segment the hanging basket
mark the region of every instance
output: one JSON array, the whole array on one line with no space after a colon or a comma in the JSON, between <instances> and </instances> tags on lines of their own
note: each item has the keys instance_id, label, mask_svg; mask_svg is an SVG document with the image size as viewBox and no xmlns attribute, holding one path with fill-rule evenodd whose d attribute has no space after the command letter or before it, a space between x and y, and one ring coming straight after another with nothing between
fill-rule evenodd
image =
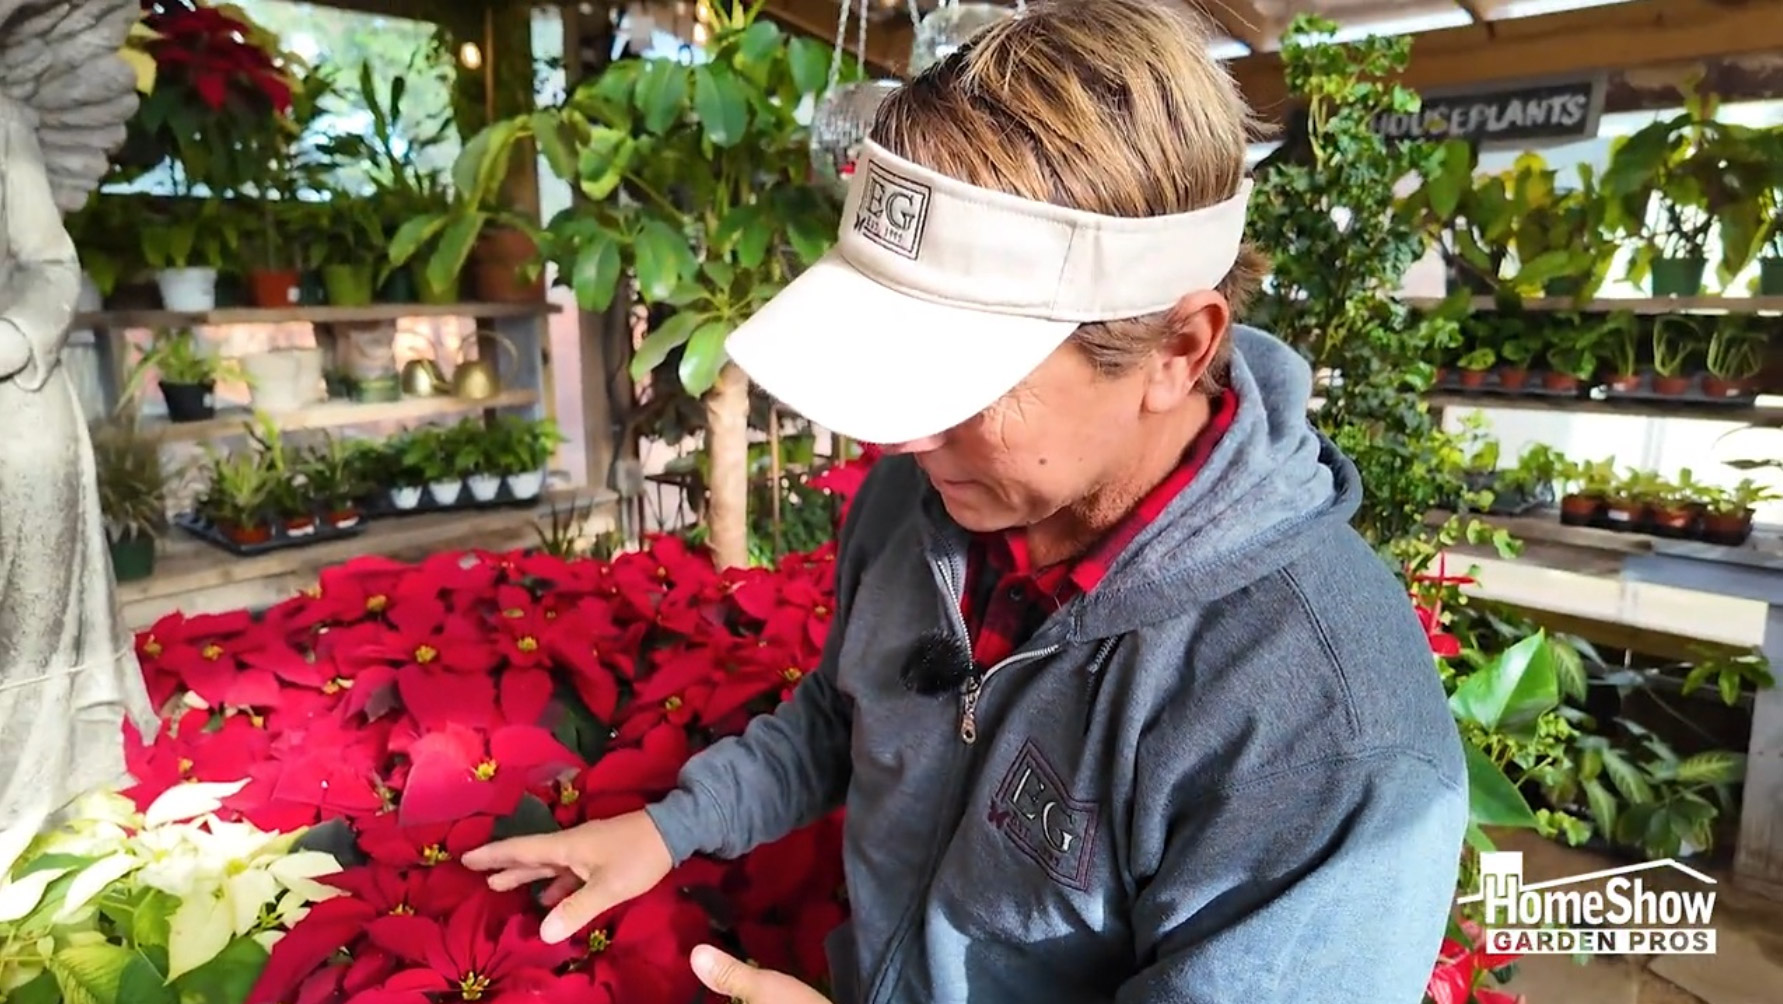
<instances>
[{"instance_id":1,"label":"hanging basket","mask_svg":"<svg viewBox=\"0 0 1783 1004\"><path fill-rule=\"evenodd\" d=\"M1013 17L1017 10L990 2L947 3L924 17L915 31L908 71L914 76L946 58L980 32Z\"/></svg>"}]
</instances>

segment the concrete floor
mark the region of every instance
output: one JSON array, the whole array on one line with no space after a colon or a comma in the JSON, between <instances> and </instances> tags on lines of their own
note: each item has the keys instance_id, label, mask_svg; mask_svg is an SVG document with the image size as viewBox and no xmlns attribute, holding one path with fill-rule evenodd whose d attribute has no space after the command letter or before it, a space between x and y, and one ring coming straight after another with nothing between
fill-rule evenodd
<instances>
[{"instance_id":1,"label":"concrete floor","mask_svg":"<svg viewBox=\"0 0 1783 1004\"><path fill-rule=\"evenodd\" d=\"M1518 961L1515 976L1506 989L1522 995L1528 1004L1783 1004L1783 902L1770 901L1734 887L1725 871L1708 869L1719 882L1713 918L1717 933L1717 954L1704 956L1597 956L1582 964L1566 956L1530 956ZM1501 849L1523 851L1525 880L1532 882L1601 870L1627 864L1543 841L1526 834L1495 835ZM1642 875L1650 886L1663 886L1674 879L1678 888L1700 888L1687 878L1658 871Z\"/></svg>"}]
</instances>

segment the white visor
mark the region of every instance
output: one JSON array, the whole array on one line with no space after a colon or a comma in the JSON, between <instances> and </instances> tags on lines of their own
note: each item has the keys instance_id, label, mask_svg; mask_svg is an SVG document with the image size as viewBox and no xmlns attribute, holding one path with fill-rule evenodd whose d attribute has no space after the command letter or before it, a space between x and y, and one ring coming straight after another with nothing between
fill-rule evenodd
<instances>
[{"instance_id":1,"label":"white visor","mask_svg":"<svg viewBox=\"0 0 1783 1004\"><path fill-rule=\"evenodd\" d=\"M939 434L973 417L1018 385L1082 324L1138 317L1167 309L1188 293L1212 289L1232 270L1241 246L1252 183L1244 181L1231 199L1189 213L1143 218L1102 216L980 188L918 166L869 141L862 149L843 209L838 245L728 337L730 358L763 389L822 428L868 443L903 443Z\"/></svg>"}]
</instances>

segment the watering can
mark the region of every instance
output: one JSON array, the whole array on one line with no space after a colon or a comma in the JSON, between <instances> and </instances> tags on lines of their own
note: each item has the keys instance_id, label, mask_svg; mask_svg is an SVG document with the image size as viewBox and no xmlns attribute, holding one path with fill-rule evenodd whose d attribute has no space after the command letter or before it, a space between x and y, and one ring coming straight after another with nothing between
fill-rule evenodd
<instances>
[{"instance_id":1,"label":"watering can","mask_svg":"<svg viewBox=\"0 0 1783 1004\"><path fill-rule=\"evenodd\" d=\"M499 396L502 392L499 370L495 358L480 357L473 359L465 359L464 354L468 346L479 343L486 337L500 344L518 361L518 351L513 342L499 333L479 332L477 339L467 338L462 341L459 348L459 358L451 377L451 390L454 396L468 400L486 400Z\"/></svg>"},{"instance_id":2,"label":"watering can","mask_svg":"<svg viewBox=\"0 0 1783 1004\"><path fill-rule=\"evenodd\" d=\"M450 392L449 382L432 357L418 356L403 364L400 371L399 380L402 394L407 397L420 397L443 396ZM402 332L397 336L423 337L413 332Z\"/></svg>"}]
</instances>

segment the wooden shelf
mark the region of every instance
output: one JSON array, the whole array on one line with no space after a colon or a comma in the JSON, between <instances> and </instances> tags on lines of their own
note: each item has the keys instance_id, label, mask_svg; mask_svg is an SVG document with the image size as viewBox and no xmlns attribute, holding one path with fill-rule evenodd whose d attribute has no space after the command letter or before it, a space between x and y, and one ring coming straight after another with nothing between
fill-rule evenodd
<instances>
[{"instance_id":1,"label":"wooden shelf","mask_svg":"<svg viewBox=\"0 0 1783 1004\"><path fill-rule=\"evenodd\" d=\"M1783 296L1724 297L1718 296L1692 297L1622 298L1604 298L1581 302L1565 297L1544 297L1523 299L1520 304L1523 310L1533 312L1609 313L1619 311L1632 311L1638 314L1657 315L1684 313L1725 314L1729 313L1752 314L1783 313ZM1488 297L1473 297L1469 307L1475 312L1492 312L1499 309L1498 300ZM1420 309L1433 309L1445 302L1442 298L1416 297L1405 300L1408 305Z\"/></svg>"},{"instance_id":2,"label":"wooden shelf","mask_svg":"<svg viewBox=\"0 0 1783 1004\"><path fill-rule=\"evenodd\" d=\"M224 308L194 313L153 310L88 312L76 315L72 327L78 329L163 328L257 324L302 323L326 324L341 323L380 323L420 317L466 317L484 320L546 316L560 311L560 306L550 303L473 303L448 304L375 304L357 307L321 306L302 306L286 308Z\"/></svg>"},{"instance_id":3,"label":"wooden shelf","mask_svg":"<svg viewBox=\"0 0 1783 1004\"><path fill-rule=\"evenodd\" d=\"M1683 402L1675 403L1645 400L1615 399L1604 400L1495 393L1464 393L1444 391L1427 395L1426 399L1432 407L1537 411L1573 414L1592 414L1713 421L1772 426L1783 426L1783 407L1766 405L1741 406ZM1759 400L1773 399L1766 395Z\"/></svg>"},{"instance_id":4,"label":"wooden shelf","mask_svg":"<svg viewBox=\"0 0 1783 1004\"><path fill-rule=\"evenodd\" d=\"M454 397L405 398L394 402L364 403L345 401L332 401L293 411L270 415L282 431L323 429L365 424L404 421L465 414L496 408L526 407L538 403L539 395L531 390L511 390L486 400L471 400ZM220 410L216 418L194 422L173 423L160 418L144 419L140 429L144 436L159 442L198 441L243 434L243 426L253 418L249 407Z\"/></svg>"},{"instance_id":5,"label":"wooden shelf","mask_svg":"<svg viewBox=\"0 0 1783 1004\"><path fill-rule=\"evenodd\" d=\"M358 537L247 558L236 557L178 531L162 542L155 573L147 579L117 584L117 596L130 628L139 631L173 609L192 614L265 606L289 596L315 580L321 570L359 556L377 555L412 561L440 551L477 547L496 550L536 545L535 520L548 519L552 504L564 504L579 494L571 490L548 490L538 507L428 514L372 520ZM611 519L611 492L580 492L580 498L596 500L595 522Z\"/></svg>"}]
</instances>

